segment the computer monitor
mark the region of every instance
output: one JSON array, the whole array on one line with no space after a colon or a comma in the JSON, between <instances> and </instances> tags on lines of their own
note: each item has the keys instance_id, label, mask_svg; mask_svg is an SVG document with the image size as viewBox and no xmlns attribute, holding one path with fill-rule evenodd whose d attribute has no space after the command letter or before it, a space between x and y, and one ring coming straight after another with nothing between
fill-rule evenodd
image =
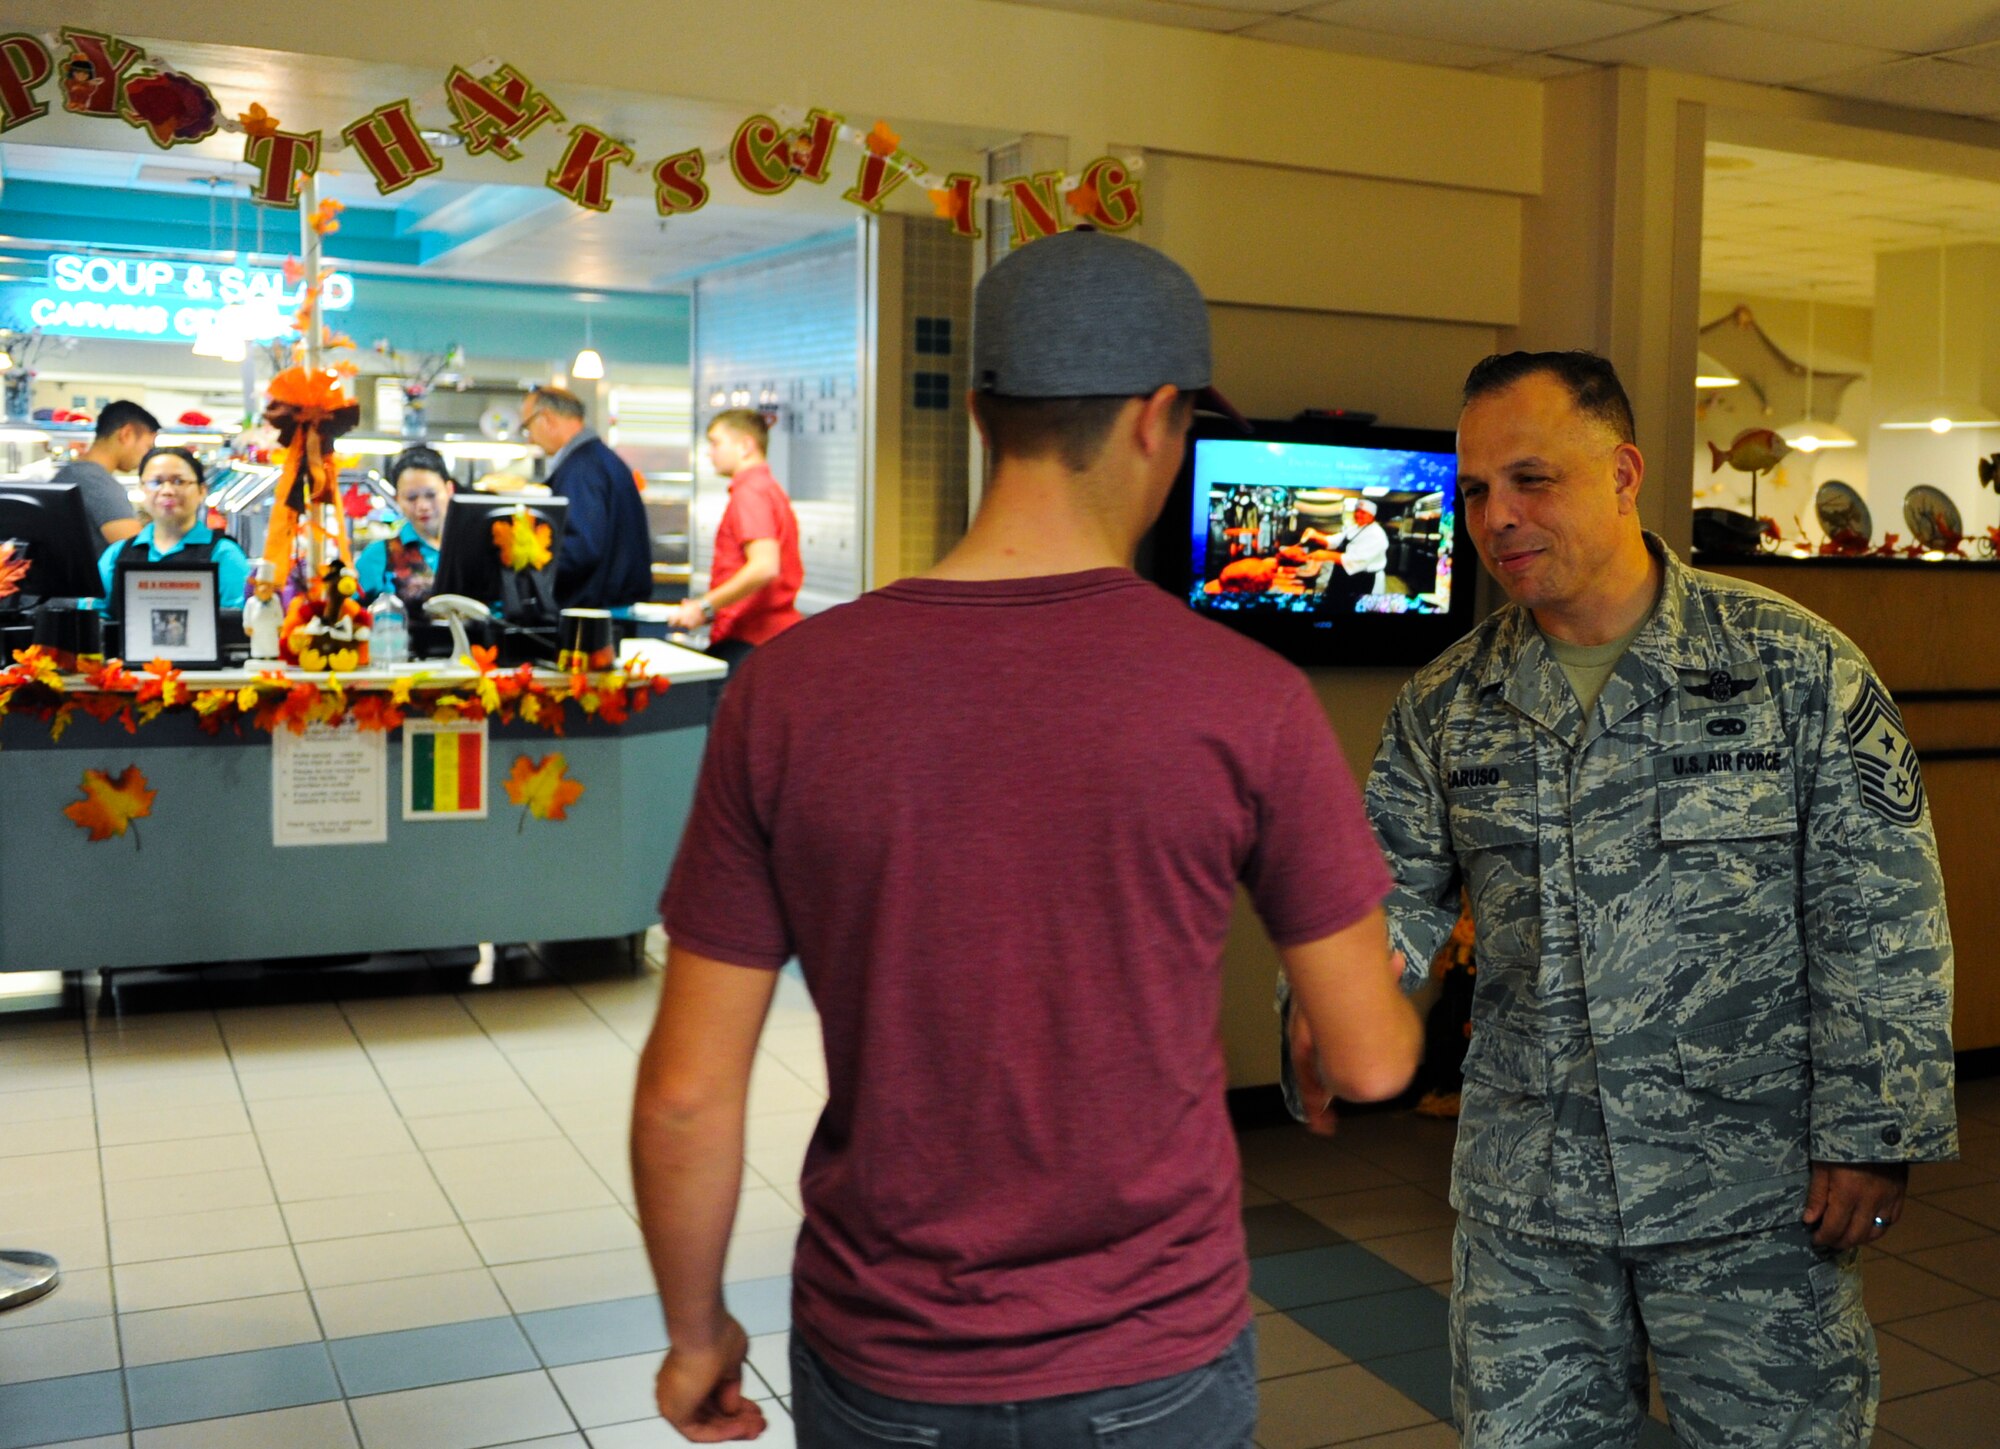
<instances>
[{"instance_id":1,"label":"computer monitor","mask_svg":"<svg viewBox=\"0 0 2000 1449\"><path fill-rule=\"evenodd\" d=\"M1318 422L1256 423L1251 437L1201 418L1190 435L1185 466L1151 541L1148 573L1199 612L1309 665L1419 664L1428 660L1465 632L1472 620L1474 569L1457 498L1454 437L1451 433Z\"/></svg>"},{"instance_id":2,"label":"computer monitor","mask_svg":"<svg viewBox=\"0 0 2000 1449\"><path fill-rule=\"evenodd\" d=\"M554 624L560 615L555 596L555 558L560 551L567 511L567 500L559 497L506 497L459 492L453 495L446 509L433 594L457 594L497 606L505 621L523 625ZM528 526L547 526L548 565L518 571L504 562L496 525L513 526L517 509L526 511Z\"/></svg>"},{"instance_id":3,"label":"computer monitor","mask_svg":"<svg viewBox=\"0 0 2000 1449\"><path fill-rule=\"evenodd\" d=\"M79 484L61 482L0 480L0 540L15 539L25 543L29 568L16 596L6 602L23 602L57 598L97 598L104 593L96 562L106 546L99 531L91 526Z\"/></svg>"}]
</instances>

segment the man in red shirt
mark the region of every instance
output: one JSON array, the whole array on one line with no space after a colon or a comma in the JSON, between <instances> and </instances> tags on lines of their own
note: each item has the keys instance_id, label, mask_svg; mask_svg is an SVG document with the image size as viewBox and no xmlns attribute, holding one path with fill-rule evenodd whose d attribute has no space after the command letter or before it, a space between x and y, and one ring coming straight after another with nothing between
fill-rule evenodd
<instances>
[{"instance_id":1,"label":"man in red shirt","mask_svg":"<svg viewBox=\"0 0 2000 1449\"><path fill-rule=\"evenodd\" d=\"M706 430L709 457L718 474L730 480L729 500L716 535L709 590L678 605L672 623L689 631L710 624L710 653L736 666L757 646L766 643L803 619L795 604L804 579L797 521L789 500L767 465L768 425L762 414L744 408L717 413Z\"/></svg>"},{"instance_id":2,"label":"man in red shirt","mask_svg":"<svg viewBox=\"0 0 2000 1449\"><path fill-rule=\"evenodd\" d=\"M1082 229L1032 242L987 271L975 296L972 410L995 459L981 510L965 538L936 568L808 620L749 659L720 705L662 914L671 941L658 1018L641 1060L632 1145L638 1207L672 1343L655 1386L662 1416L697 1443L757 1437L765 1418L740 1388L747 1338L722 1304L722 1265L740 1189L749 1075L779 967L796 956L822 1019L829 1094L800 1178L805 1214L793 1273L792 1408L802 1449L899 1443L1245 1449L1256 1421L1256 1378L1236 1147L1225 1104L1220 961L1239 882L1249 890L1312 1026L1328 1088L1361 1100L1395 1095L1415 1069L1421 1027L1396 985L1380 903L1390 881L1334 734L1301 672L1132 573L1131 560L1174 483L1195 398L1211 401L1207 309L1187 272L1139 243Z\"/></svg>"}]
</instances>

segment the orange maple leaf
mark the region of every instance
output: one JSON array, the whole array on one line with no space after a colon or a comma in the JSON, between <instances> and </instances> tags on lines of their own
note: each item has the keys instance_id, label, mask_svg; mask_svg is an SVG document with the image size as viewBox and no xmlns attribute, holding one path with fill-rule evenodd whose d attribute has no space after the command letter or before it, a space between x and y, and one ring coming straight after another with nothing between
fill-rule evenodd
<instances>
[{"instance_id":1,"label":"orange maple leaf","mask_svg":"<svg viewBox=\"0 0 2000 1449\"><path fill-rule=\"evenodd\" d=\"M279 128L279 122L259 103L253 102L245 112L239 113L238 120L245 134L255 139L265 139L275 135Z\"/></svg>"},{"instance_id":2,"label":"orange maple leaf","mask_svg":"<svg viewBox=\"0 0 2000 1449\"><path fill-rule=\"evenodd\" d=\"M12 540L0 541L0 599L15 594L27 573L29 564L25 556L16 557L16 542Z\"/></svg>"},{"instance_id":3,"label":"orange maple leaf","mask_svg":"<svg viewBox=\"0 0 2000 1449\"><path fill-rule=\"evenodd\" d=\"M96 842L130 833L136 849L141 845L134 820L150 815L157 792L148 788L146 778L137 765L130 765L115 780L98 770L85 769L81 787L84 798L66 805L63 813L79 827L89 830L89 841Z\"/></svg>"},{"instance_id":4,"label":"orange maple leaf","mask_svg":"<svg viewBox=\"0 0 2000 1449\"><path fill-rule=\"evenodd\" d=\"M1086 184L1065 192L1065 199L1072 210L1085 222L1100 222L1108 220L1104 212L1102 200L1096 189Z\"/></svg>"},{"instance_id":5,"label":"orange maple leaf","mask_svg":"<svg viewBox=\"0 0 2000 1449\"><path fill-rule=\"evenodd\" d=\"M517 833L524 829L528 816L544 820L567 820L567 808L584 793L585 787L579 782L566 778L567 760L562 753L553 753L540 760L532 760L524 754L517 757L504 784L510 802L524 807Z\"/></svg>"},{"instance_id":6,"label":"orange maple leaf","mask_svg":"<svg viewBox=\"0 0 2000 1449\"><path fill-rule=\"evenodd\" d=\"M929 189L926 193L931 202L936 217L949 221L955 221L961 216L960 194L955 190L947 188L944 189Z\"/></svg>"},{"instance_id":7,"label":"orange maple leaf","mask_svg":"<svg viewBox=\"0 0 2000 1449\"><path fill-rule=\"evenodd\" d=\"M496 666L498 650L498 646L489 646L471 645L470 650L474 668L481 674L491 673Z\"/></svg>"},{"instance_id":8,"label":"orange maple leaf","mask_svg":"<svg viewBox=\"0 0 2000 1449\"><path fill-rule=\"evenodd\" d=\"M881 158L887 158L895 152L901 143L901 137L883 120L878 119L871 130L864 139L864 145L871 154Z\"/></svg>"}]
</instances>

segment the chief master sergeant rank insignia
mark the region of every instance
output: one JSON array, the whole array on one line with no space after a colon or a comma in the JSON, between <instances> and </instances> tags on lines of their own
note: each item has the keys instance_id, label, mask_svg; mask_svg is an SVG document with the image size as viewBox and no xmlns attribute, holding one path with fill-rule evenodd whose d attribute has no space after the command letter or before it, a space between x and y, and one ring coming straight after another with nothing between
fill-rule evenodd
<instances>
[{"instance_id":1,"label":"chief master sergeant rank insignia","mask_svg":"<svg viewBox=\"0 0 2000 1449\"><path fill-rule=\"evenodd\" d=\"M1924 796L1917 758L1894 704L1873 674L1862 671L1859 693L1844 714L1859 779L1861 796L1865 804L1883 817L1902 825L1915 825L1923 816Z\"/></svg>"}]
</instances>

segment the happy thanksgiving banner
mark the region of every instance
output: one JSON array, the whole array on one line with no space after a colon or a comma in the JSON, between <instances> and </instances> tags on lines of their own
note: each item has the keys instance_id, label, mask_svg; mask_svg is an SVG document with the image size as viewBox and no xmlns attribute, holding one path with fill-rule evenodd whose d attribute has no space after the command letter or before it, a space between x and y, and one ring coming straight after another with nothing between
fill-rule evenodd
<instances>
[{"instance_id":1,"label":"happy thanksgiving banner","mask_svg":"<svg viewBox=\"0 0 2000 1449\"><path fill-rule=\"evenodd\" d=\"M198 143L220 132L244 136L243 158L257 173L251 196L269 207L297 208L302 177L317 172L327 152L350 152L385 196L442 171L446 162L419 127L413 97L390 101L360 116L330 138L322 131L290 131L260 102L229 118L205 84L129 41L67 26L51 38L24 33L0 34L0 136L47 116L57 96L66 113L139 127L162 149ZM838 115L815 108L793 121L759 113L745 118L722 153L683 149L649 163L656 209L662 218L691 215L709 204L714 170L725 166L736 184L756 196L776 197L801 181L821 186L834 176L840 144L858 151L843 200L878 214L893 193L910 181L925 189L935 213L968 240L981 237L973 202L986 199L1009 206L1013 246L1083 223L1114 232L1127 230L1143 218L1139 162L1101 156L1078 173L1040 172L984 184L970 173L937 174L902 149L900 137L882 120L863 133ZM470 70L455 65L442 81L442 95L465 153L522 161L521 143L546 127L567 137L559 160L544 184L583 208L610 211L613 169L646 166L632 145L586 122L573 122L526 74L511 64L489 59Z\"/></svg>"}]
</instances>

